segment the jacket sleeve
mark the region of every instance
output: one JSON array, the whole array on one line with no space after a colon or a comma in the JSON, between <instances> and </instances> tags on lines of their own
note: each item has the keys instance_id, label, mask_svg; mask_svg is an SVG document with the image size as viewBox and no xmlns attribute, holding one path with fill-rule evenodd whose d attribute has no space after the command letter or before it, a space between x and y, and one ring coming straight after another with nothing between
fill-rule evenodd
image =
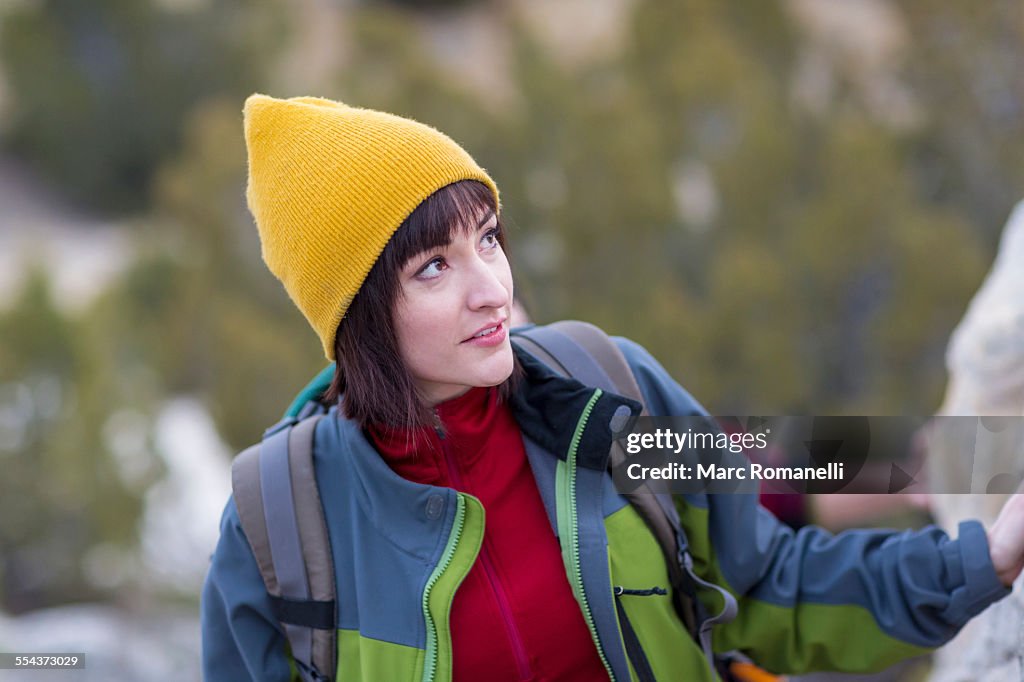
<instances>
[{"instance_id":1,"label":"jacket sleeve","mask_svg":"<svg viewBox=\"0 0 1024 682\"><path fill-rule=\"evenodd\" d=\"M271 611L269 600L254 557L241 527L233 499L228 502L222 517L220 539L213 555L201 598L202 661L203 679L207 682L226 682L257 681L282 682L294 679L293 667L287 654L286 641Z\"/></svg>"},{"instance_id":2,"label":"jacket sleeve","mask_svg":"<svg viewBox=\"0 0 1024 682\"><path fill-rule=\"evenodd\" d=\"M956 541L934 526L918 531L854 530L835 535L813 525L795 532L759 505L755 495L745 494L679 495L677 504L697 571L703 578L726 588L738 601L739 610L735 620L715 627L713 641L716 652L739 650L764 667L777 672L798 673L816 670L872 672L945 643L972 617L1010 592L998 579L992 566L985 528L975 520L961 523ZM668 416L704 413L703 409L641 346L623 339L616 339L633 369L652 415ZM701 600L712 615L721 609L721 596L701 593Z\"/></svg>"}]
</instances>

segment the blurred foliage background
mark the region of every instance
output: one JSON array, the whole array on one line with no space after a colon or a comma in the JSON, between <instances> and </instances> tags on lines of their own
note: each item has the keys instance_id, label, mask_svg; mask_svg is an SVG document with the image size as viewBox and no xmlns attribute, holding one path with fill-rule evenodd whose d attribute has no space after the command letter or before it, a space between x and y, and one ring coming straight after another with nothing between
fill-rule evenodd
<instances>
[{"instance_id":1,"label":"blurred foliage background","mask_svg":"<svg viewBox=\"0 0 1024 682\"><path fill-rule=\"evenodd\" d=\"M945 380L943 354L949 335L992 258L999 229L1024 187L1024 12L1018 0L985 2L794 0L776 3L712 0L501 0L410 2L307 0L19 0L0 8L0 204L37 195L68 220L45 231L26 213L0 208L0 248L8 251L0 328L0 609L15 613L84 599L128 602L142 592L194 603L209 546L194 557L200 568L191 582L153 581L146 559L146 508L175 465L158 435L160 419L170 402L187 397L211 416L224 448L191 452L227 466L228 454L255 441L324 362L317 340L260 260L258 238L244 203L245 162L240 106L254 90L281 96L315 94L414 117L451 134L489 170L501 188L519 294L535 321L583 318L643 343L714 414L929 414L937 407ZM112 234L125 246L112 273L94 282L84 301L56 285L88 253L84 247L57 259L38 240L88 244ZM206 521L215 539L216 511Z\"/></svg>"}]
</instances>

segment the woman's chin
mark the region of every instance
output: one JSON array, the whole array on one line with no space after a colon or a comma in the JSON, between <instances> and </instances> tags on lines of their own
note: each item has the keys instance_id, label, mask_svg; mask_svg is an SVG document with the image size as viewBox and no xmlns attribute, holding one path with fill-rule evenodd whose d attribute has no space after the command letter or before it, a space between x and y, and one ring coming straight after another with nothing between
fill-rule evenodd
<instances>
[{"instance_id":1,"label":"woman's chin","mask_svg":"<svg viewBox=\"0 0 1024 682\"><path fill-rule=\"evenodd\" d=\"M504 382L511 376L513 369L513 358L510 348L508 353L498 357L492 358L487 367L481 368L483 370L478 377L478 381L475 385L488 387L500 385Z\"/></svg>"}]
</instances>

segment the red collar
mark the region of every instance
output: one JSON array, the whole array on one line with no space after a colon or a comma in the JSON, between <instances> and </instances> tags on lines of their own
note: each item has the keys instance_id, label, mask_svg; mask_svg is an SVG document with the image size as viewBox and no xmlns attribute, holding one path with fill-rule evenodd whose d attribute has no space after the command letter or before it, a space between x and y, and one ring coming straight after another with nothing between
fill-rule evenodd
<instances>
[{"instance_id":1,"label":"red collar","mask_svg":"<svg viewBox=\"0 0 1024 682\"><path fill-rule=\"evenodd\" d=\"M414 430L377 425L372 425L367 429L369 438L383 458L394 471L405 478L420 483L453 486L448 474L447 456L457 459L459 468L467 470L473 467L484 451L489 437L492 434L499 412L510 409L500 401L496 388L476 387L457 397L439 404L433 410L444 429L443 437L433 428L422 428Z\"/></svg>"}]
</instances>

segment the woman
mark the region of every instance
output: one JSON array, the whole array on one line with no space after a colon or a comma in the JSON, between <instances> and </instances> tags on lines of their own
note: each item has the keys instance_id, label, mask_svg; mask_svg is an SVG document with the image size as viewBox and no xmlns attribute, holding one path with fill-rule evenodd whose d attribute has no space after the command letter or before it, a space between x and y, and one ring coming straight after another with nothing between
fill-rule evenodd
<instances>
[{"instance_id":1,"label":"woman","mask_svg":"<svg viewBox=\"0 0 1024 682\"><path fill-rule=\"evenodd\" d=\"M485 171L448 137L413 121L316 98L281 100L255 95L245 103L245 127L249 158L248 202L260 231L264 259L314 328L337 372L325 400L341 402L315 428L314 463L331 545L338 600L338 679L627 680L640 662L626 653L625 637L632 638L656 679L716 679L677 615L665 590L639 589L670 584L660 548L634 509L615 492L605 468L612 415L637 403L559 376L510 342L507 329L514 286L504 248L497 189ZM962 523L957 541L933 528L916 533L856 532L834 537L812 527L793 534L747 495L691 496L676 501L697 572L739 599L739 615L713 632L716 651L741 650L767 668L780 671L876 669L943 643L972 616L1006 593L1024 558L1024 505L1013 500L988 537L978 522ZM288 679L293 668L233 502L229 500L203 596L204 671L207 680ZM702 410L641 346L617 339L653 415L694 414ZM718 595L700 594L709 609L719 610ZM615 597L612 585L635 589L639 594Z\"/></svg>"}]
</instances>

